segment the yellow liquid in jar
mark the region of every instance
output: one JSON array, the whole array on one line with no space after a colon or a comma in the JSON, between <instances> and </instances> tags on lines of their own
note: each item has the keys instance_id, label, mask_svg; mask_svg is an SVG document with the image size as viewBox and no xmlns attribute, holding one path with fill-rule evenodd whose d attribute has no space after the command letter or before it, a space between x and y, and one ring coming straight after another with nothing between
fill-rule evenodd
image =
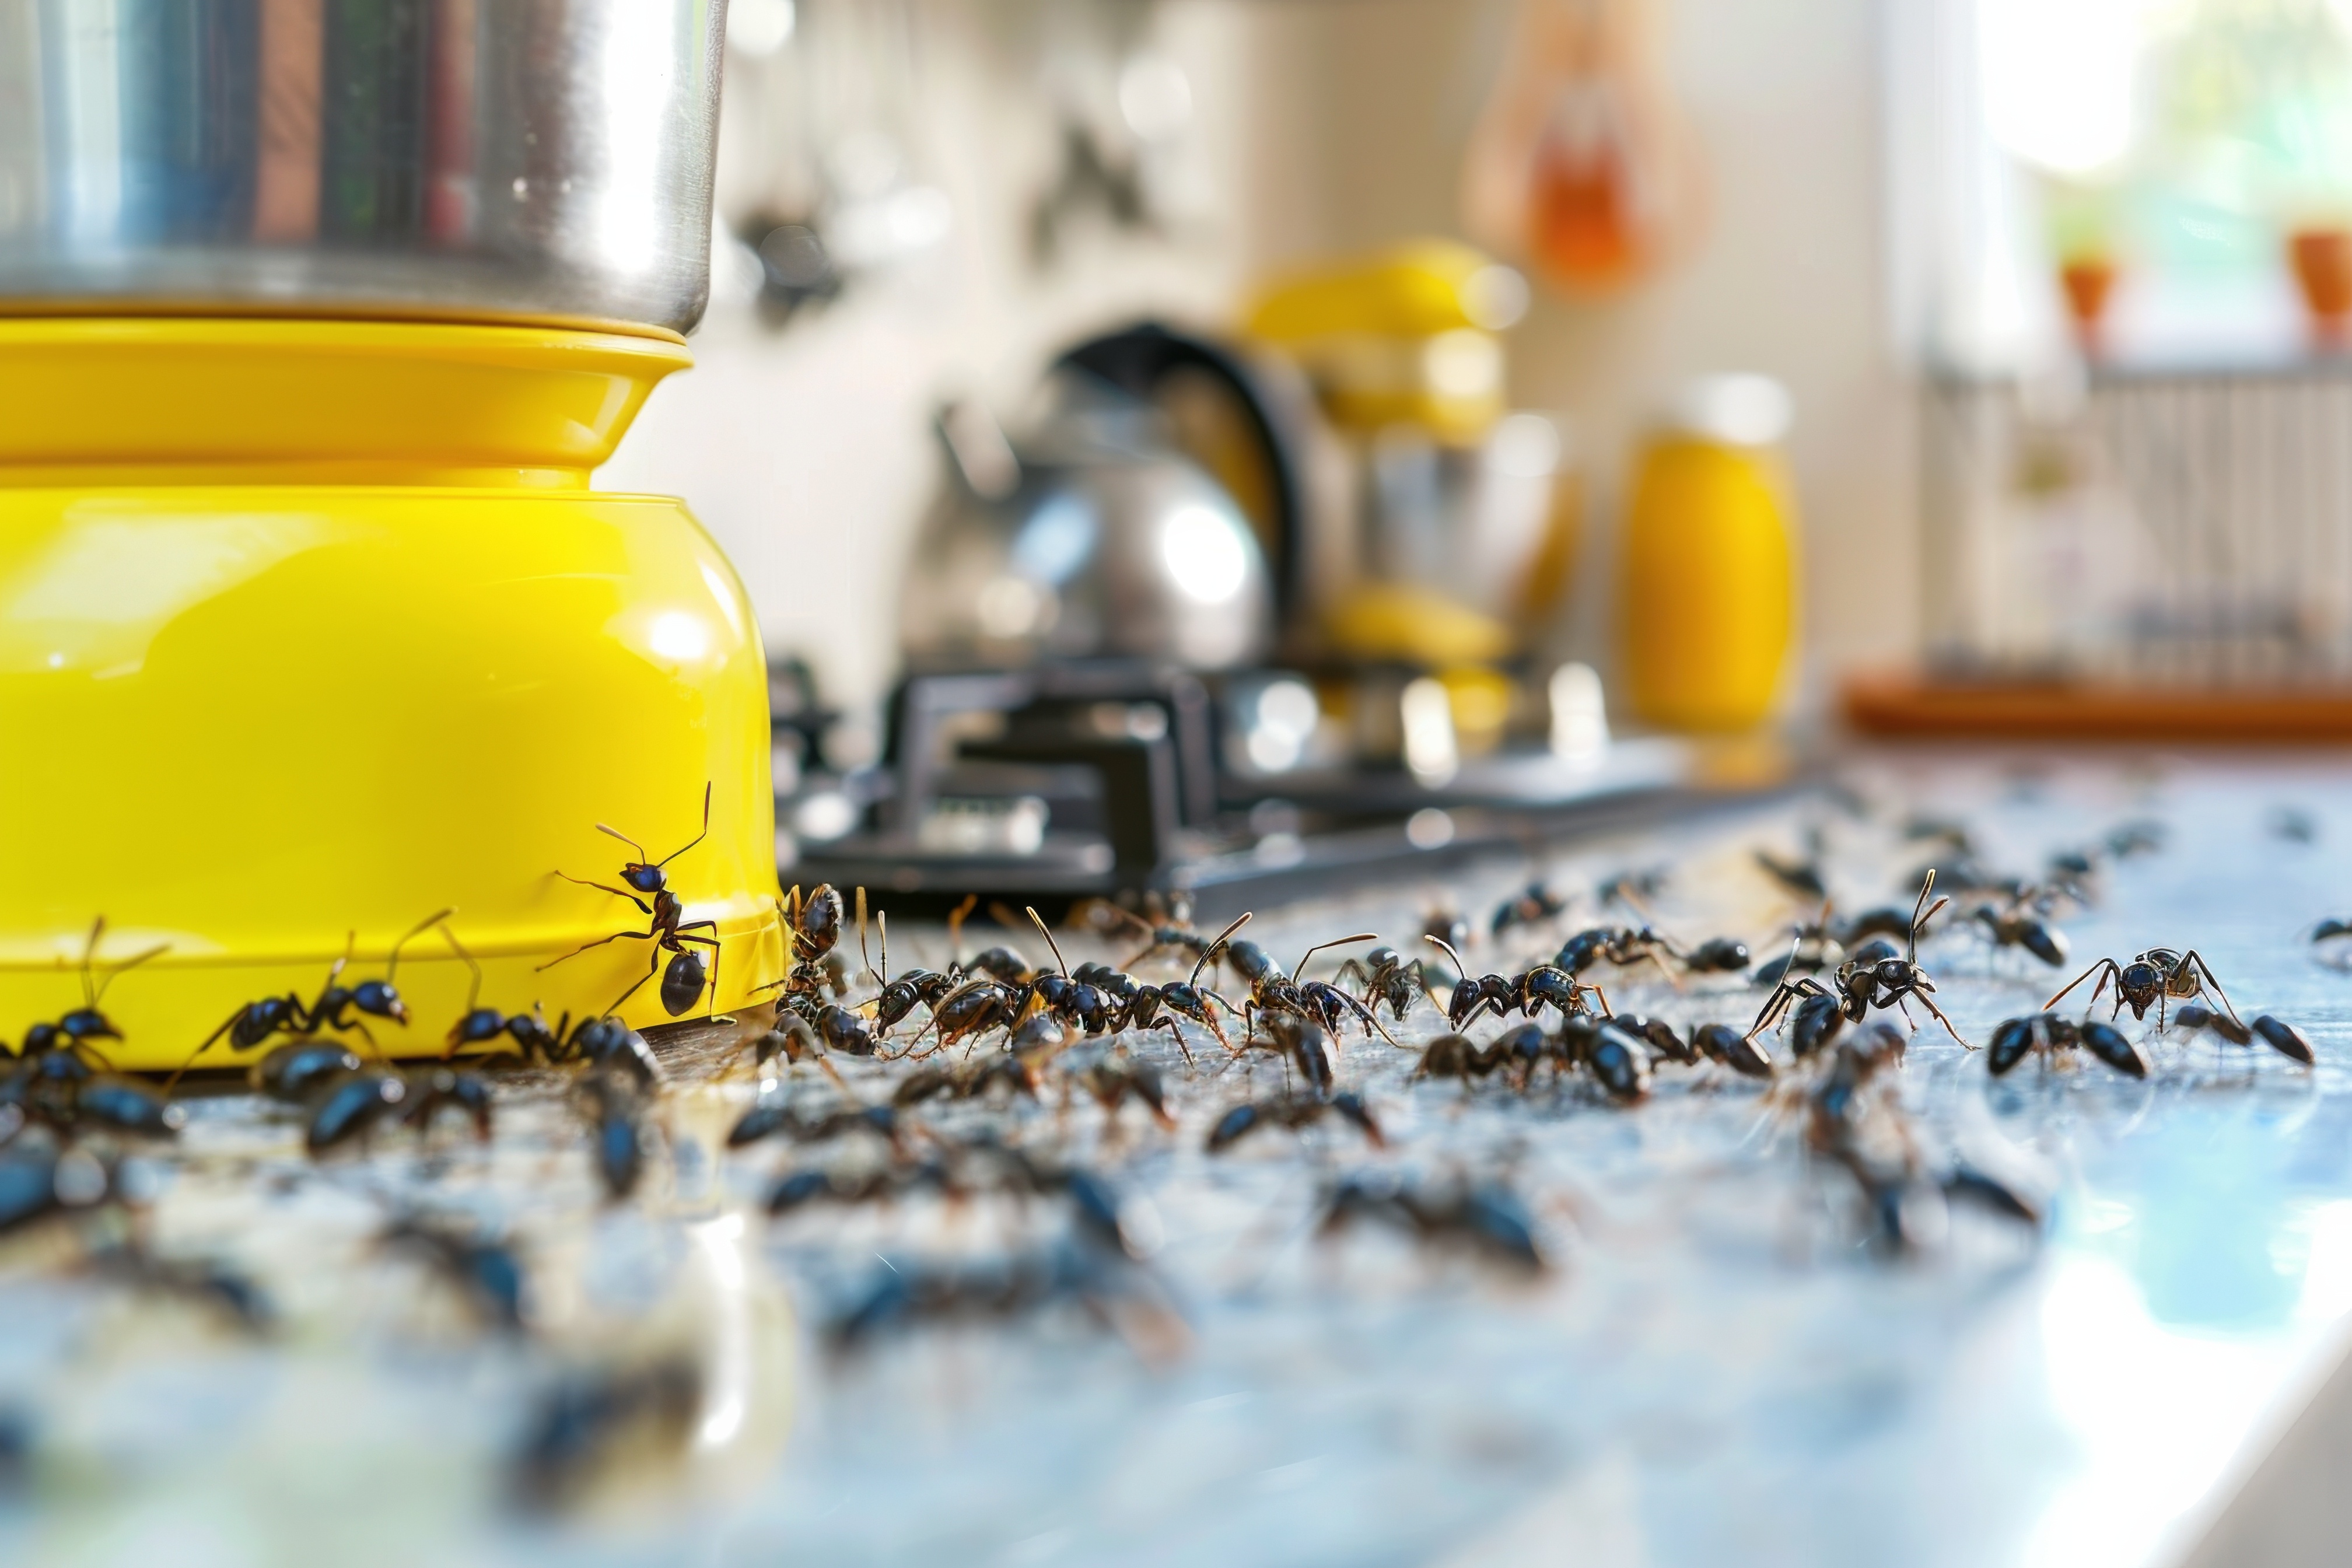
<instances>
[{"instance_id":1,"label":"yellow liquid in jar","mask_svg":"<svg viewBox=\"0 0 2352 1568\"><path fill-rule=\"evenodd\" d=\"M1724 732L1751 729L1772 710L1795 622L1795 551L1792 525L1778 460L1772 453L1679 436L1655 439L1643 457L1625 530L1620 616L1629 696L1636 715L1651 723L1675 730Z\"/></svg>"}]
</instances>

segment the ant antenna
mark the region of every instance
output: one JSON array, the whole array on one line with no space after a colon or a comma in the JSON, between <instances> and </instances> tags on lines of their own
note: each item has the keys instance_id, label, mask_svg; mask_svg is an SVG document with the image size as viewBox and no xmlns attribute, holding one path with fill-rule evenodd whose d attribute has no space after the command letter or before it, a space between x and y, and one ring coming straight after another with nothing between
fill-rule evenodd
<instances>
[{"instance_id":1,"label":"ant antenna","mask_svg":"<svg viewBox=\"0 0 2352 1568\"><path fill-rule=\"evenodd\" d=\"M158 944L114 966L103 980L93 984L92 975L95 952L104 929L105 921L102 915L95 920L86 944L81 968L86 1007L94 1010L115 977L167 952L171 944L167 942Z\"/></svg>"},{"instance_id":2,"label":"ant antenna","mask_svg":"<svg viewBox=\"0 0 2352 1568\"><path fill-rule=\"evenodd\" d=\"M595 824L597 829L630 846L638 857L638 864L646 863L646 852L644 847L627 835L605 823L599 822Z\"/></svg>"},{"instance_id":3,"label":"ant antenna","mask_svg":"<svg viewBox=\"0 0 2352 1568\"><path fill-rule=\"evenodd\" d=\"M1935 885L1936 876L1935 868L1931 867L1927 871L1915 907L1914 918L1910 929L1908 944L1912 960L1916 961L1917 942L1922 928L1951 901L1948 896L1937 901L1934 906L1921 912Z\"/></svg>"},{"instance_id":4,"label":"ant antenna","mask_svg":"<svg viewBox=\"0 0 2352 1568\"><path fill-rule=\"evenodd\" d=\"M951 971L961 967L961 931L965 920L978 903L977 894L971 894L950 914L948 923L950 941L950 963Z\"/></svg>"},{"instance_id":5,"label":"ant antenna","mask_svg":"<svg viewBox=\"0 0 2352 1568\"><path fill-rule=\"evenodd\" d=\"M1049 946L1054 952L1062 973L1066 979L1068 975L1068 967L1051 932L1034 907L1024 906L1027 916L1048 942Z\"/></svg>"},{"instance_id":6,"label":"ant antenna","mask_svg":"<svg viewBox=\"0 0 2352 1568\"><path fill-rule=\"evenodd\" d=\"M884 988L887 988L887 911L877 911L877 917L882 956L882 967L877 973L877 981Z\"/></svg>"},{"instance_id":7,"label":"ant antenna","mask_svg":"<svg viewBox=\"0 0 2352 1568\"><path fill-rule=\"evenodd\" d=\"M866 919L867 913L866 890L861 884L856 889L856 914L861 957L865 962L866 973L874 973L870 954L866 942Z\"/></svg>"},{"instance_id":8,"label":"ant antenna","mask_svg":"<svg viewBox=\"0 0 2352 1568\"><path fill-rule=\"evenodd\" d=\"M1196 984L1201 971L1236 932L1253 918L1255 911L1245 911L1204 948L1187 983L1191 984Z\"/></svg>"},{"instance_id":9,"label":"ant antenna","mask_svg":"<svg viewBox=\"0 0 2352 1568\"><path fill-rule=\"evenodd\" d=\"M1441 948L1453 962L1461 979L1465 981L1468 977L1468 967L1454 946L1444 939L1433 934L1424 934L1423 940Z\"/></svg>"},{"instance_id":10,"label":"ant antenna","mask_svg":"<svg viewBox=\"0 0 2352 1568\"><path fill-rule=\"evenodd\" d=\"M1309 948L1303 955L1293 975L1303 975L1307 959L1319 951L1367 941L1378 941L1378 932L1364 932L1323 942Z\"/></svg>"},{"instance_id":11,"label":"ant antenna","mask_svg":"<svg viewBox=\"0 0 2352 1568\"><path fill-rule=\"evenodd\" d=\"M93 990L92 973L95 952L101 938L105 924L103 914L96 917L85 943L85 952L81 965L81 978L86 1007L95 1008L98 998Z\"/></svg>"},{"instance_id":12,"label":"ant antenna","mask_svg":"<svg viewBox=\"0 0 2352 1568\"><path fill-rule=\"evenodd\" d=\"M444 939L453 951L468 967L471 973L467 1014L476 1011L482 978L482 972L478 962L464 946L446 924L441 924L439 928Z\"/></svg>"},{"instance_id":13,"label":"ant antenna","mask_svg":"<svg viewBox=\"0 0 2352 1568\"><path fill-rule=\"evenodd\" d=\"M396 976L397 965L403 950L408 942L432 927L446 920L456 912L456 906L450 906L437 911L402 934L392 946L388 956L385 982L389 985Z\"/></svg>"},{"instance_id":14,"label":"ant antenna","mask_svg":"<svg viewBox=\"0 0 2352 1568\"><path fill-rule=\"evenodd\" d=\"M713 782L707 780L703 809L701 830L695 838L656 865L664 866L702 842L708 837Z\"/></svg>"}]
</instances>

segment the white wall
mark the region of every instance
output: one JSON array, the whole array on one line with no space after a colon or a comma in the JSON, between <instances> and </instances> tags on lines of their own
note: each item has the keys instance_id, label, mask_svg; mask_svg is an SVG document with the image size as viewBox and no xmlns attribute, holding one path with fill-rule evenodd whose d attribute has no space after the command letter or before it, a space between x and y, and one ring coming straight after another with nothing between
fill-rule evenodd
<instances>
[{"instance_id":1,"label":"white wall","mask_svg":"<svg viewBox=\"0 0 2352 1568\"><path fill-rule=\"evenodd\" d=\"M935 470L924 425L935 394L952 385L982 387L1008 403L1057 342L1151 305L1209 319L1266 265L1455 226L1455 179L1463 145L1507 34L1504 0L1354 0L1328 4L1163 0L1153 26L1194 81L1208 204L1176 241L1108 243L1048 279L1029 275L1021 242L1028 196L1050 160L1034 75L980 20L990 0L919 0L923 101L935 174L957 199L960 228L947 251L919 268L777 335L760 327L740 296L719 299L695 344L699 367L662 390L600 485L683 493L733 553L761 605L771 645L809 649L845 697L877 696L890 677L896 572ZM1886 346L1877 0L1672 0L1667 20L1671 77L1703 147L1711 195L1708 230L1696 252L1652 285L1604 304L1540 299L1513 343L1515 395L1523 405L1569 411L1606 508L1643 412L1682 376L1725 368L1769 372L1792 387L1800 415L1790 453L1807 525L1811 626L1816 662L1832 668L1909 648L1916 627L1913 401Z\"/></svg>"}]
</instances>

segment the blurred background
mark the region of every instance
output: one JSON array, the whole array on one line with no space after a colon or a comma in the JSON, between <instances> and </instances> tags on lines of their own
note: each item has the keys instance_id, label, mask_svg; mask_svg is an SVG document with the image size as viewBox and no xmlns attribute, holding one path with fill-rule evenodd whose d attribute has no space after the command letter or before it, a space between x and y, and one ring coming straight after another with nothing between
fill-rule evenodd
<instances>
[{"instance_id":1,"label":"blurred background","mask_svg":"<svg viewBox=\"0 0 2352 1568\"><path fill-rule=\"evenodd\" d=\"M1041 778L971 769L1004 730L966 710L1045 700L919 687L915 708L964 714L927 742L947 777L907 782L906 675L1141 658L1205 672L1220 802L1412 807L1366 777L1411 763L1407 688L1436 679L1452 734L1423 733L1419 782L1472 768L1423 804L1566 798L1564 777L1477 773L1482 760L1570 745L1576 703L1607 693L1601 731L1808 732L1841 711L1864 729L2198 727L2200 698L2259 689L2284 728L2341 722L2332 689L2352 664L2352 493L2336 346L2352 303L2352 19L2328 0L1940 0L1907 6L1712 0L1363 0L1305 6L1251 0L741 0L730 15L711 297L692 373L665 385L600 485L683 494L741 567L780 662L786 856L824 845L1005 850L1086 819ZM1108 447L1189 461L1249 522L1273 612L1184 610L1197 647L1147 630L1084 530L1124 536L1179 502L1060 495ZM1098 343L1146 322L1233 360L1247 386L1166 343Z\"/></svg>"}]
</instances>

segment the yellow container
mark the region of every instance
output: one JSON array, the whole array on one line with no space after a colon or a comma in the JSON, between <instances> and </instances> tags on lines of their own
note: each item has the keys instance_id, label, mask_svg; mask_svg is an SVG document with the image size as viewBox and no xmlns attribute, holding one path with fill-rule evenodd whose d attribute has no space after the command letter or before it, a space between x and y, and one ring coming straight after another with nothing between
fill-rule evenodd
<instances>
[{"instance_id":1,"label":"yellow container","mask_svg":"<svg viewBox=\"0 0 2352 1568\"><path fill-rule=\"evenodd\" d=\"M1417 239L1370 255L1279 279L1266 289L1249 312L1246 330L1252 337L1282 349L1306 367L1333 420L1367 433L1398 422L1419 426L1444 441L1468 443L1481 438L1504 414L1506 358L1499 331L1516 321L1525 308L1525 284L1517 273L1470 247L1448 241Z\"/></svg>"},{"instance_id":2,"label":"yellow container","mask_svg":"<svg viewBox=\"0 0 2352 1568\"><path fill-rule=\"evenodd\" d=\"M438 909L484 968L480 1002L507 1010L598 1015L655 963L648 942L618 940L541 972L549 959L648 921L625 900L557 874L616 885L629 850L595 826L607 822L662 858L696 837L710 787L709 836L667 868L688 920L718 922L718 984L689 1014L738 1006L781 970L764 661L750 605L725 558L677 500L586 489L656 381L691 361L675 337L533 327L225 319L50 319L0 321L0 1039L80 1004L84 942L96 917L108 922L98 966L168 943L105 993L103 1008L126 1037L100 1048L126 1067L172 1068L242 1003L290 990L310 998L351 942L359 954L344 981L380 975L394 939ZM436 1053L468 995L468 973L436 932L411 943L397 971L411 1025L367 1022L387 1052ZM634 1026L666 1019L657 976L622 1009Z\"/></svg>"},{"instance_id":3,"label":"yellow container","mask_svg":"<svg viewBox=\"0 0 2352 1568\"><path fill-rule=\"evenodd\" d=\"M1751 385L1732 389L1727 418L1722 398L1685 395L1685 409L1650 442L1640 461L1623 542L1619 617L1630 706L1643 721L1676 731L1727 732L1750 729L1771 713L1797 620L1794 516L1774 443L1786 424L1785 397Z\"/></svg>"}]
</instances>

